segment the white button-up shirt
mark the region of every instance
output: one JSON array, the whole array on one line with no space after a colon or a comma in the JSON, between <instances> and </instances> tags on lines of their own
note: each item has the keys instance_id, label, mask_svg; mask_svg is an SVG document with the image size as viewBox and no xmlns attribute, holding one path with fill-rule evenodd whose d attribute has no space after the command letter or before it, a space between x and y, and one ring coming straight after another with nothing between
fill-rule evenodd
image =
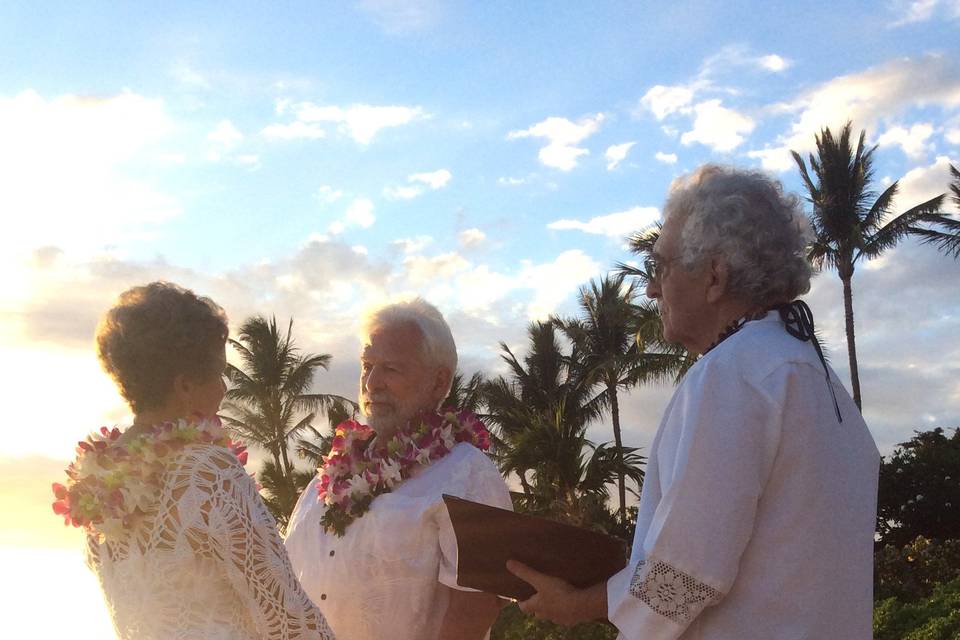
<instances>
[{"instance_id":1,"label":"white button-up shirt","mask_svg":"<svg viewBox=\"0 0 960 640\"><path fill-rule=\"evenodd\" d=\"M316 478L303 493L293 512L285 543L293 566L303 588L322 611L338 640L429 640L438 636L450 595L446 587L467 590L456 585L457 563L456 541L441 494L447 494L503 508L511 508L510 494L496 466L486 454L467 443L459 443L443 458L424 468L392 491L374 498L369 511L349 525L343 538L324 532L319 521L327 508L317 500Z\"/></svg>"},{"instance_id":2,"label":"white button-up shirt","mask_svg":"<svg viewBox=\"0 0 960 640\"><path fill-rule=\"evenodd\" d=\"M688 373L669 404L652 447L641 496L630 564L607 582L609 618L627 639L867 639L871 637L873 536L875 524L879 454L860 413L831 369L830 376L843 421L838 423L822 365L812 345L789 336L776 312L750 323L703 357Z\"/></svg>"}]
</instances>

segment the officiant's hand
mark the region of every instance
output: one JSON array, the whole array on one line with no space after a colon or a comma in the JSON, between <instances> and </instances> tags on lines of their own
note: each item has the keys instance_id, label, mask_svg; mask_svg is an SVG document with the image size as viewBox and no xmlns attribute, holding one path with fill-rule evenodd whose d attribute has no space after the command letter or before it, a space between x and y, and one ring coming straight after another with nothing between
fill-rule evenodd
<instances>
[{"instance_id":1,"label":"officiant's hand","mask_svg":"<svg viewBox=\"0 0 960 640\"><path fill-rule=\"evenodd\" d=\"M578 589L561 579L537 571L515 560L508 560L506 567L510 572L533 587L537 592L527 600L519 603L520 610L539 619L547 619L557 623L569 626L582 622L607 618L606 583L602 582L586 589Z\"/></svg>"}]
</instances>

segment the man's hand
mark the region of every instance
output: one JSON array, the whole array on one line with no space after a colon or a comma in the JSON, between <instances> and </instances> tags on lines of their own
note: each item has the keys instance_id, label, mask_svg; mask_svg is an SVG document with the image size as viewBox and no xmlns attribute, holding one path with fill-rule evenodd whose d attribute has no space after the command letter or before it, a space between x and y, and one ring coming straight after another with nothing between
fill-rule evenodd
<instances>
[{"instance_id":1,"label":"man's hand","mask_svg":"<svg viewBox=\"0 0 960 640\"><path fill-rule=\"evenodd\" d=\"M534 587L537 593L519 604L520 610L537 618L550 620L557 623L569 626L582 622L605 619L607 614L606 583L602 582L582 590L578 589L561 579L541 573L517 561L509 560L507 564L507 570Z\"/></svg>"}]
</instances>

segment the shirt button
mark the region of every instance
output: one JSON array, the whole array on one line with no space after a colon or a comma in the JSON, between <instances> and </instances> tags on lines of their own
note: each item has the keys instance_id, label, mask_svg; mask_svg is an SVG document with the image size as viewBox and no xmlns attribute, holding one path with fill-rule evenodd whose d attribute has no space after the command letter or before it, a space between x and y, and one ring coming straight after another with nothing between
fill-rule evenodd
<instances>
[{"instance_id":1,"label":"shirt button","mask_svg":"<svg viewBox=\"0 0 960 640\"><path fill-rule=\"evenodd\" d=\"M322 595L321 593L321 600L326 600L327 596L324 592Z\"/></svg>"},{"instance_id":2,"label":"shirt button","mask_svg":"<svg viewBox=\"0 0 960 640\"><path fill-rule=\"evenodd\" d=\"M329 555L331 557L333 557L335 555L335 551L334 550L330 550Z\"/></svg>"}]
</instances>

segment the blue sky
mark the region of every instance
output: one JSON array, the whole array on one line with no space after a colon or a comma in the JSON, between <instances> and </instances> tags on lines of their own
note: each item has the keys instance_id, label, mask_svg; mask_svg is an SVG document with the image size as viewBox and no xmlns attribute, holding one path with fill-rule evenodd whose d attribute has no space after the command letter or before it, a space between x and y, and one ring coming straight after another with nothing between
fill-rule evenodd
<instances>
[{"instance_id":1,"label":"blue sky","mask_svg":"<svg viewBox=\"0 0 960 640\"><path fill-rule=\"evenodd\" d=\"M435 302L451 319L466 369L497 372L500 340L522 350L526 323L553 313L572 313L577 288L628 258L623 237L655 221L671 180L708 160L766 169L795 191L801 187L788 150L809 151L820 126L838 128L848 117L877 145L877 188L901 177L901 209L946 190L948 164L960 162L960 67L957 49L960 3L932 0L905 2L765 3L683 2L671 3L457 2L360 2L234 3L229 8L200 3L6 3L0 7L0 167L0 208L5 224L0 263L8 275L0 291L0 348L9 366L7 385L24 401L10 411L17 422L33 421L41 406L44 438L19 433L6 441L0 456L66 459L76 438L103 422L124 422L126 410L92 356L91 337L97 317L124 288L160 277L180 282L221 302L236 325L253 312L293 318L303 347L334 354L333 368L318 379L318 387L351 396L356 394L356 319L363 309L393 296L420 294ZM918 428L960 424L957 342L960 262L908 241L858 272L854 283L866 415L884 452ZM839 285L834 274L824 273L809 296L838 371L847 376ZM629 444L648 446L670 387L636 390L624 404ZM607 426L597 425L595 440L609 439Z\"/></svg>"}]
</instances>

